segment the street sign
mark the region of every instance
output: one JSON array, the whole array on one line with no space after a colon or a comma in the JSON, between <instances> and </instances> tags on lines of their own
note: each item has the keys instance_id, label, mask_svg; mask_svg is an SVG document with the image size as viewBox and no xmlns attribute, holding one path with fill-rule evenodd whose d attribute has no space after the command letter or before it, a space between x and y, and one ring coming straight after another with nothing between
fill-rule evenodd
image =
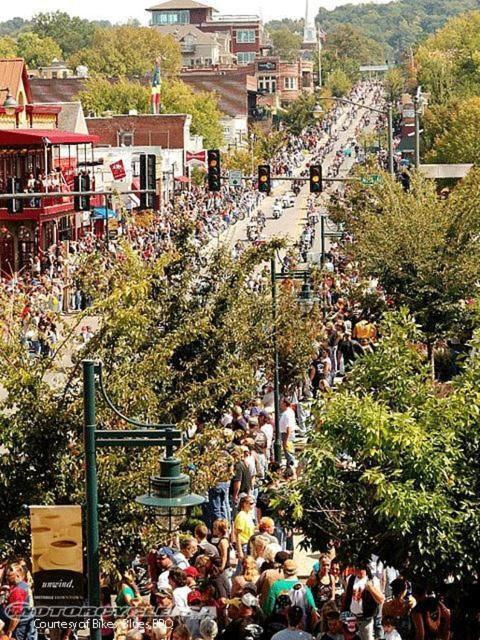
<instances>
[{"instance_id":1,"label":"street sign","mask_svg":"<svg viewBox=\"0 0 480 640\"><path fill-rule=\"evenodd\" d=\"M365 178L361 178L361 183L364 185L371 185L376 184L380 182L381 178L379 175L373 175Z\"/></svg>"},{"instance_id":2,"label":"street sign","mask_svg":"<svg viewBox=\"0 0 480 640\"><path fill-rule=\"evenodd\" d=\"M232 187L236 187L241 186L242 178L242 171L236 170L230 170L229 173L229 186Z\"/></svg>"}]
</instances>

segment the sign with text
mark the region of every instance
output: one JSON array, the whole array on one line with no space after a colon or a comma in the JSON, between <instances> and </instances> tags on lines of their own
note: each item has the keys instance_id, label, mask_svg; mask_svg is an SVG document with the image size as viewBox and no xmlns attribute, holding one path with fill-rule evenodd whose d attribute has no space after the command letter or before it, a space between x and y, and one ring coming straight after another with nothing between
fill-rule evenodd
<instances>
[{"instance_id":1,"label":"sign with text","mask_svg":"<svg viewBox=\"0 0 480 640\"><path fill-rule=\"evenodd\" d=\"M187 151L186 153L186 157L185 159L187 164L192 163L190 162L206 163L206 152L207 151L204 150L197 152L191 152Z\"/></svg>"},{"instance_id":2,"label":"sign with text","mask_svg":"<svg viewBox=\"0 0 480 640\"><path fill-rule=\"evenodd\" d=\"M83 604L83 565L81 508L78 504L70 506L30 506L30 515L32 551L32 562L34 603L36 607L62 607L79 605ZM52 609L52 617L56 617L54 611Z\"/></svg>"},{"instance_id":3,"label":"sign with text","mask_svg":"<svg viewBox=\"0 0 480 640\"><path fill-rule=\"evenodd\" d=\"M122 159L121 159L111 164L110 165L110 169L112 173L114 180L121 180L125 178L126 178L126 172L124 164Z\"/></svg>"},{"instance_id":4,"label":"sign with text","mask_svg":"<svg viewBox=\"0 0 480 640\"><path fill-rule=\"evenodd\" d=\"M236 170L230 170L229 173L229 185L232 187L236 187L241 186L242 178L242 171Z\"/></svg>"}]
</instances>

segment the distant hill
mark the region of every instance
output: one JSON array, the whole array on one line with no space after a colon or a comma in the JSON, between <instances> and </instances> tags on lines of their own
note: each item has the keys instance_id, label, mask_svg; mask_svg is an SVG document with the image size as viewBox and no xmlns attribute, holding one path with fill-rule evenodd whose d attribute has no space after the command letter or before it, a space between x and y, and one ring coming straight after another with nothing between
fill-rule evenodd
<instances>
[{"instance_id":1,"label":"distant hill","mask_svg":"<svg viewBox=\"0 0 480 640\"><path fill-rule=\"evenodd\" d=\"M327 32L342 24L349 24L361 29L366 35L386 47L386 51L390 50L391 54L397 56L419 42L444 25L449 18L458 14L474 9L480 8L480 0L397 0L384 4L372 4L342 5L331 11L320 8L317 18L323 29Z\"/></svg>"},{"instance_id":2,"label":"distant hill","mask_svg":"<svg viewBox=\"0 0 480 640\"><path fill-rule=\"evenodd\" d=\"M350 4L340 6L330 11L320 7L317 19L324 31L329 32L341 25L350 25L359 29L367 36L383 46L387 56L396 58L406 51L443 26L449 18L464 12L480 8L480 0L395 0L385 4L366 3L354 5ZM303 20L282 19L269 22L266 26L269 32L281 29L286 29L299 35L303 33Z\"/></svg>"}]
</instances>

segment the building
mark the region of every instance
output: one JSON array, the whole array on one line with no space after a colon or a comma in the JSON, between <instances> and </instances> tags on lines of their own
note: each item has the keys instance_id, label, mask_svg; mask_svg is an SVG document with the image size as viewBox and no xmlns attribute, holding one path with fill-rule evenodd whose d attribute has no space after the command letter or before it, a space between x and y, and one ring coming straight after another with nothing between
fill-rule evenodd
<instances>
[{"instance_id":1,"label":"building","mask_svg":"<svg viewBox=\"0 0 480 640\"><path fill-rule=\"evenodd\" d=\"M155 154L158 160L159 189L165 202L172 187L172 176L176 180L183 180L187 172L185 164L185 151L197 152L202 150L203 142L201 137L191 135L191 116L186 114L156 115L115 115L107 117L97 117L85 118L89 133L99 139L94 151L95 160L99 163L98 184L103 187L112 188L121 191L126 188L139 188L135 181L138 175L138 158L141 153ZM116 182L110 167L119 161L121 159L127 176L120 182Z\"/></svg>"},{"instance_id":2,"label":"building","mask_svg":"<svg viewBox=\"0 0 480 640\"><path fill-rule=\"evenodd\" d=\"M239 65L251 64L259 54L262 41L262 26L260 18L254 15L221 15L211 6L192 0L168 0L147 9L151 14L150 25L161 30L166 30L174 26L188 25L197 27L201 32L222 34L229 37L230 41L231 52Z\"/></svg>"},{"instance_id":3,"label":"building","mask_svg":"<svg viewBox=\"0 0 480 640\"><path fill-rule=\"evenodd\" d=\"M221 32L209 33L203 31L192 25L173 25L163 27L162 32L173 37L180 45L182 60L182 64L183 68L198 67L225 66L233 65L234 57L231 51L231 41L230 34Z\"/></svg>"},{"instance_id":4,"label":"building","mask_svg":"<svg viewBox=\"0 0 480 640\"><path fill-rule=\"evenodd\" d=\"M81 163L88 163L91 157L93 145L98 139L94 136L59 128L60 121L64 124L74 120L73 109L67 119L62 115L62 104L39 104L33 101L30 82L25 64L22 59L0 59L0 87L8 87L8 91L0 91L0 105L4 104L8 92L17 104L15 108L0 107L0 195L10 193L13 187L16 193L44 193L46 197L16 200L15 213L8 209L9 198L0 199L0 270L2 277L8 277L27 266L32 256L59 241L79 237L90 223L74 210L72 197L68 195L73 188L73 181Z\"/></svg>"},{"instance_id":5,"label":"building","mask_svg":"<svg viewBox=\"0 0 480 640\"><path fill-rule=\"evenodd\" d=\"M207 91L216 93L219 100L219 107L223 114L221 121L224 136L225 146L232 145L242 145L248 140L248 124L258 117L257 98L257 81L253 73L253 68L213 69L194 70L186 71L181 74L181 79L196 91Z\"/></svg>"},{"instance_id":6,"label":"building","mask_svg":"<svg viewBox=\"0 0 480 640\"><path fill-rule=\"evenodd\" d=\"M28 73L30 77L38 77L52 79L63 78L67 78L71 77L75 75L74 71L70 68L62 61L55 58L52 61L50 65L44 66L34 70L30 69Z\"/></svg>"},{"instance_id":7,"label":"building","mask_svg":"<svg viewBox=\"0 0 480 640\"><path fill-rule=\"evenodd\" d=\"M259 107L267 107L274 110L285 106L297 99L303 92L314 93L314 84L313 61L301 59L294 62L284 62L277 56L264 56L258 58L255 63L255 74L257 82L259 96L258 103Z\"/></svg>"}]
</instances>

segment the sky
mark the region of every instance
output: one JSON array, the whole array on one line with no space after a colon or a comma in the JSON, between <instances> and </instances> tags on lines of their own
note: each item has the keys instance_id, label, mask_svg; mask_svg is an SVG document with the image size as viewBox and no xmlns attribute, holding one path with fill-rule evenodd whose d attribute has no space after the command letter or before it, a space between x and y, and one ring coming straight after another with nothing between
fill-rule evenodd
<instances>
[{"instance_id":1,"label":"sky","mask_svg":"<svg viewBox=\"0 0 480 640\"><path fill-rule=\"evenodd\" d=\"M89 19L107 19L113 22L123 22L130 18L136 18L146 24L148 17L144 7L160 4L161 0L136 0L132 3L125 0L83 0L79 2L75 0L17 0L13 2L2 2L1 21L16 17L30 18L36 12L60 10ZM198 0L212 5L223 13L260 14L265 21L275 18L292 17L303 17L305 1L299 0L247 0ZM316 13L316 8L321 6L327 9L332 9L336 6L350 2L354 4L360 4L363 0L310 0ZM372 0L377 3L387 0Z\"/></svg>"}]
</instances>

